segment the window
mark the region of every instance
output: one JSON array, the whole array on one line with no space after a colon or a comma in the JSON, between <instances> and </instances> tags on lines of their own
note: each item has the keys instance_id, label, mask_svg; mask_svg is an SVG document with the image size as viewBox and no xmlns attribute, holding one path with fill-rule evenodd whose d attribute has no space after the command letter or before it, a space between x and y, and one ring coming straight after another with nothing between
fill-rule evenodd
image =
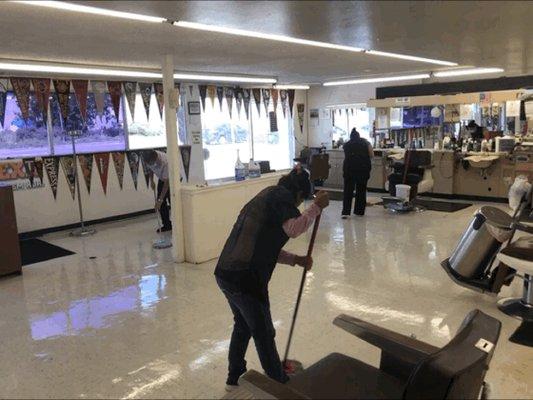
<instances>
[{"instance_id":1,"label":"window","mask_svg":"<svg viewBox=\"0 0 533 400\"><path fill-rule=\"evenodd\" d=\"M332 140L338 143L341 139L341 143L349 140L348 123L346 110L342 109L332 109L333 117L333 125Z\"/></svg>"},{"instance_id":2,"label":"window","mask_svg":"<svg viewBox=\"0 0 533 400\"><path fill-rule=\"evenodd\" d=\"M144 105L140 93L136 93L134 120L132 120L131 111L126 104L126 117L129 136L129 149L136 149L162 147L166 147L166 139L164 121L164 110L161 118L155 94L151 94L150 102L149 117L147 117ZM125 101L124 95L122 100Z\"/></svg>"},{"instance_id":3,"label":"window","mask_svg":"<svg viewBox=\"0 0 533 400\"><path fill-rule=\"evenodd\" d=\"M362 137L370 141L370 136L371 132L369 110L365 107L358 107L350 110L348 114L348 124L351 132L351 128L355 127Z\"/></svg>"},{"instance_id":4,"label":"window","mask_svg":"<svg viewBox=\"0 0 533 400\"><path fill-rule=\"evenodd\" d=\"M7 91L6 106L4 124L0 126L0 158L8 158L29 157L45 155L49 155L49 149L47 125L43 118L41 110L33 93L30 94L29 118L24 121L14 93Z\"/></svg>"},{"instance_id":5,"label":"window","mask_svg":"<svg viewBox=\"0 0 533 400\"><path fill-rule=\"evenodd\" d=\"M338 143L341 138L340 144L349 140L350 132L355 127L362 137L369 140L371 131L370 123L369 110L364 106L359 106L348 109L332 109L333 117L333 125L332 140Z\"/></svg>"}]
</instances>

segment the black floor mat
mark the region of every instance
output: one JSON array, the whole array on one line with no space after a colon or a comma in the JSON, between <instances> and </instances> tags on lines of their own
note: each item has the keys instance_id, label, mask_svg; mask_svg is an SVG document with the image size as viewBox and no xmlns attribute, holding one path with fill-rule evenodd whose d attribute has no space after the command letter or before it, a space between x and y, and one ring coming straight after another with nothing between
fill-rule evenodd
<instances>
[{"instance_id":1,"label":"black floor mat","mask_svg":"<svg viewBox=\"0 0 533 400\"><path fill-rule=\"evenodd\" d=\"M453 212L461 210L472 206L472 203L464 203L444 201L438 201L418 198L415 200L415 204L423 207L429 210L435 211L448 212Z\"/></svg>"},{"instance_id":2,"label":"black floor mat","mask_svg":"<svg viewBox=\"0 0 533 400\"><path fill-rule=\"evenodd\" d=\"M19 241L22 261L22 266L70 255L76 254L73 252L38 239L27 239Z\"/></svg>"},{"instance_id":3,"label":"black floor mat","mask_svg":"<svg viewBox=\"0 0 533 400\"><path fill-rule=\"evenodd\" d=\"M523 321L517 330L513 333L509 339L511 342L519 344L526 346L533 347L533 321Z\"/></svg>"}]
</instances>

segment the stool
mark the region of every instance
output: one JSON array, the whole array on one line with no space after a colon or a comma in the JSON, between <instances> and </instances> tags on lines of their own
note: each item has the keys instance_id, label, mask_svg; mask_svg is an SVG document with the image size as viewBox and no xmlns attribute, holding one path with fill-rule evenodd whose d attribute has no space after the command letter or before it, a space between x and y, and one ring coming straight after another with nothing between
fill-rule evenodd
<instances>
[{"instance_id":1,"label":"stool","mask_svg":"<svg viewBox=\"0 0 533 400\"><path fill-rule=\"evenodd\" d=\"M512 268L523 273L524 285L523 294L522 298L507 299L501 300L498 304L498 308L503 312L511 316L520 318L524 321L533 321L533 236L526 236L518 239L501 250L497 256L498 260Z\"/></svg>"}]
</instances>

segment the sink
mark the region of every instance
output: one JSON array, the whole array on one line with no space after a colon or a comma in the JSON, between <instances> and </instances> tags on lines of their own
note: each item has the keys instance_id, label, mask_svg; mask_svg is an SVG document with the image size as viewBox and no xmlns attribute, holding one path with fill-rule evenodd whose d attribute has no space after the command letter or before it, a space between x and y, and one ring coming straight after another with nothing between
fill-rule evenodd
<instances>
[{"instance_id":1,"label":"sink","mask_svg":"<svg viewBox=\"0 0 533 400\"><path fill-rule=\"evenodd\" d=\"M467 160L472 168L476 168L485 169L491 166L494 161L500 158L498 157L500 156L490 155L484 156L478 155L474 155L476 156L469 156L463 159Z\"/></svg>"}]
</instances>

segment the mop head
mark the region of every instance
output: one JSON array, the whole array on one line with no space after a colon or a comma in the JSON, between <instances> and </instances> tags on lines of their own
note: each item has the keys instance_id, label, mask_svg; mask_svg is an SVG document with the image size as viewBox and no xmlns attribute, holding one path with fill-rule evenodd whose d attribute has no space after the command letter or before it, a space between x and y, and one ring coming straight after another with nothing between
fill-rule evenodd
<instances>
[{"instance_id":1,"label":"mop head","mask_svg":"<svg viewBox=\"0 0 533 400\"><path fill-rule=\"evenodd\" d=\"M302 371L303 371L303 367L302 363L296 360L287 359L283 364L283 366L285 373L289 375L293 375Z\"/></svg>"},{"instance_id":2,"label":"mop head","mask_svg":"<svg viewBox=\"0 0 533 400\"><path fill-rule=\"evenodd\" d=\"M157 239L153 244L153 248L156 249L163 249L172 247L172 243L170 241L163 239Z\"/></svg>"}]
</instances>

